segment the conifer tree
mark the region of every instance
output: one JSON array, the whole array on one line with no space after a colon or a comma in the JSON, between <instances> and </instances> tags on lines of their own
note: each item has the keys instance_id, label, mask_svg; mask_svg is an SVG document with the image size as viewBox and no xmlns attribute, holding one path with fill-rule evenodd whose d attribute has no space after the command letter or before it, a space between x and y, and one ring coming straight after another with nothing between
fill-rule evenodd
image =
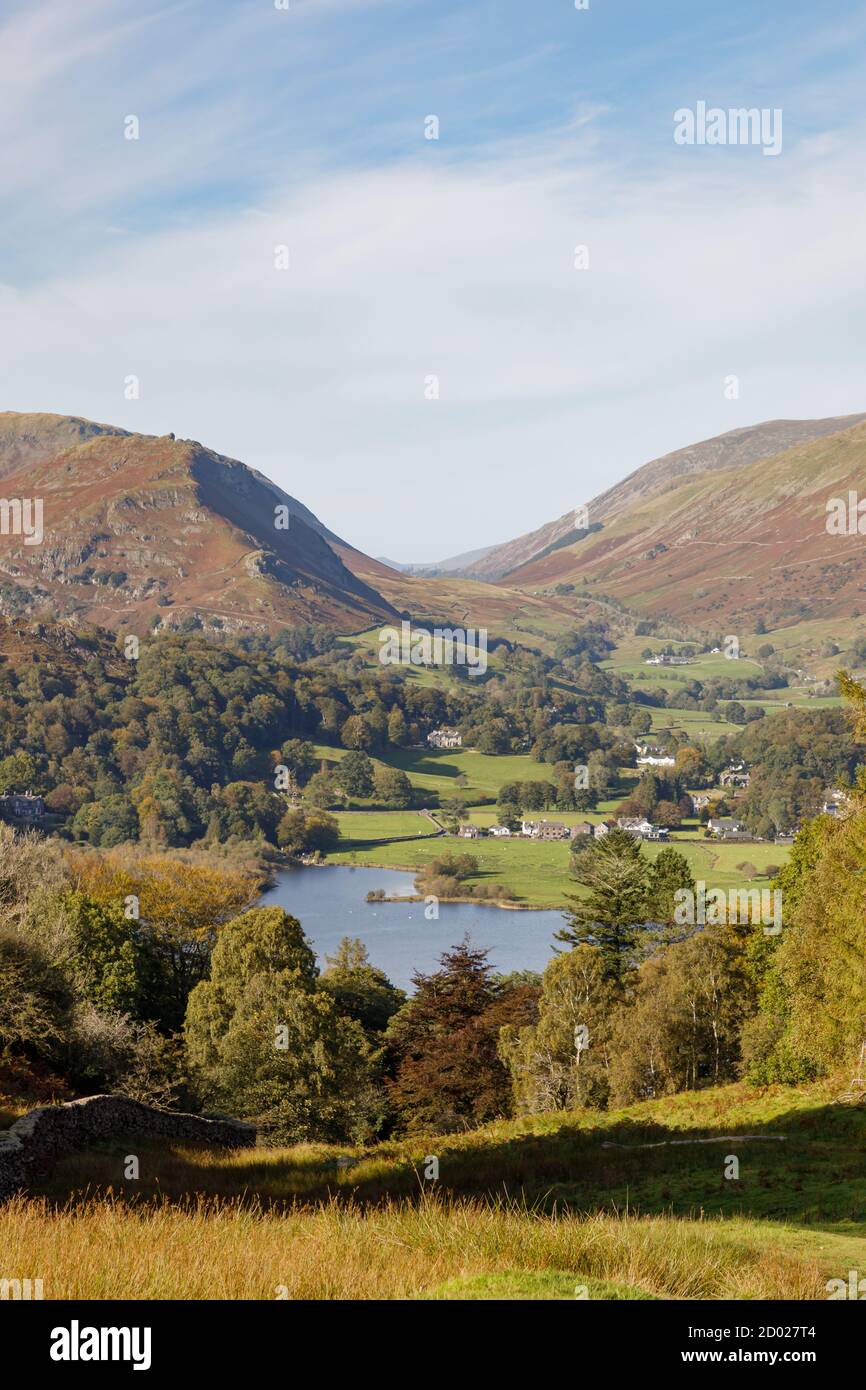
<instances>
[{"instance_id":1,"label":"conifer tree","mask_svg":"<svg viewBox=\"0 0 866 1390\"><path fill-rule=\"evenodd\" d=\"M569 896L571 906L566 916L567 925L555 934L556 939L572 947L583 943L599 947L607 974L622 983L635 949L640 927L646 922L649 907L647 865L641 854L640 842L620 828L614 828L605 837L593 839L591 848L579 861L579 883L590 891L586 897Z\"/></svg>"}]
</instances>

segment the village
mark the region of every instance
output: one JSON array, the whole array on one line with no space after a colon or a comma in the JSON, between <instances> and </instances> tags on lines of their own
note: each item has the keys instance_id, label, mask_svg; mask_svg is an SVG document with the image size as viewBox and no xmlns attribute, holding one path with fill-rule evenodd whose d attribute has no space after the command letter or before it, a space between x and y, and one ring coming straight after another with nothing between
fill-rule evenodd
<instances>
[{"instance_id":1,"label":"village","mask_svg":"<svg viewBox=\"0 0 866 1390\"><path fill-rule=\"evenodd\" d=\"M597 821L585 819L573 823L547 818L522 818L519 827L500 823L488 827L469 821L461 823L456 830L458 838L527 839L541 841L577 841L603 838L615 827L645 842L669 842L672 827L654 823L645 816L613 816ZM733 762L719 774L717 787L708 791L691 793L692 814L700 820L706 838L727 842L761 843L762 837L750 831L744 819L734 814L705 814L708 809L722 801L735 804L746 795L750 782L750 772L744 762ZM637 769L673 769L677 759L662 745L645 741L634 741ZM819 813L835 817L842 815L849 796L843 789L829 788L825 791ZM427 735L427 745L440 749L462 748L462 737L457 729L439 728ZM787 846L793 843L797 826L778 831L772 843Z\"/></svg>"},{"instance_id":2,"label":"village","mask_svg":"<svg viewBox=\"0 0 866 1390\"><path fill-rule=\"evenodd\" d=\"M658 824L645 815L612 814L598 819L561 820L521 814L520 819L486 826L471 819L460 822L451 832L461 839L480 839L578 842L604 838L615 827L640 840L664 844L670 842L672 831L692 835L702 830L704 838L723 842L770 843L785 846L792 845L798 826L785 827L768 840L750 830L744 818L736 814L737 804L747 794L752 774L742 761L732 763L719 774L716 788L688 793L689 809L683 812L683 825ZM50 810L45 798L28 788L21 791L9 789L0 796L0 821L16 826L47 831L56 828L64 818ZM644 740L634 741L636 769L667 771L676 767L676 758L662 745ZM444 727L432 730L426 737L427 746L440 750L463 750L463 739L458 729ZM826 788L818 813L838 818L844 814L851 795L841 788ZM290 778L290 805L300 805L301 791Z\"/></svg>"}]
</instances>

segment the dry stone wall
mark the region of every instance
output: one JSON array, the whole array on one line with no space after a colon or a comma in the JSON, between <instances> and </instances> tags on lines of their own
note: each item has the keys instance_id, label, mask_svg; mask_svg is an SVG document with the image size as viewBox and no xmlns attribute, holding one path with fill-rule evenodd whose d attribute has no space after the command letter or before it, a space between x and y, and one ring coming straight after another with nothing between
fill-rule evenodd
<instances>
[{"instance_id":1,"label":"dry stone wall","mask_svg":"<svg viewBox=\"0 0 866 1390\"><path fill-rule=\"evenodd\" d=\"M31 1176L50 1167L53 1160L95 1142L123 1136L195 1141L219 1148L249 1147L256 1143L256 1127L228 1119L210 1119L181 1112L171 1112L146 1105L123 1096L110 1094L89 1097L62 1104L37 1108L15 1122L8 1131L0 1132L0 1201L28 1186Z\"/></svg>"}]
</instances>

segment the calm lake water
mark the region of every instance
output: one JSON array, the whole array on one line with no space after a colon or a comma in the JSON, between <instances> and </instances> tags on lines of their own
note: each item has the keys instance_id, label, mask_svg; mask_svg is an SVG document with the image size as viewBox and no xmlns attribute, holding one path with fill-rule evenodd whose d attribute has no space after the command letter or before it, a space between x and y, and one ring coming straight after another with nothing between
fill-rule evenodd
<instances>
[{"instance_id":1,"label":"calm lake water","mask_svg":"<svg viewBox=\"0 0 866 1390\"><path fill-rule=\"evenodd\" d=\"M553 952L553 934L563 923L562 913L554 910L517 911L485 906L440 903L438 922L424 919L424 903L366 903L367 892L380 888L389 894L411 894L414 890L414 875L406 871L340 866L298 868L279 872L276 884L262 897L262 905L279 905L298 918L324 966L324 955L332 954L343 936L359 937L366 945L371 963L384 970L394 984L410 990L413 970L429 973L437 969L440 955L468 934L474 948L490 948L489 960L496 970L504 972L524 969L543 970Z\"/></svg>"}]
</instances>

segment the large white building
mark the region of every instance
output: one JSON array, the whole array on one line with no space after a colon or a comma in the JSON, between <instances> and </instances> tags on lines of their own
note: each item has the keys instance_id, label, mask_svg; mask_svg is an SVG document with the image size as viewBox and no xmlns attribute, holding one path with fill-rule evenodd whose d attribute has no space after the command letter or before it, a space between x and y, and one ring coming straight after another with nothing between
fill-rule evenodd
<instances>
[{"instance_id":1,"label":"large white building","mask_svg":"<svg viewBox=\"0 0 866 1390\"><path fill-rule=\"evenodd\" d=\"M645 742L635 742L637 757L637 766L675 766L675 758L667 753L667 750L657 745Z\"/></svg>"},{"instance_id":2,"label":"large white building","mask_svg":"<svg viewBox=\"0 0 866 1390\"><path fill-rule=\"evenodd\" d=\"M439 748L456 748L462 746L462 736L457 730L441 728L431 731L427 736L428 745Z\"/></svg>"},{"instance_id":3,"label":"large white building","mask_svg":"<svg viewBox=\"0 0 866 1390\"><path fill-rule=\"evenodd\" d=\"M628 833L642 839L655 841L668 839L669 832L667 828L655 825L643 817L632 818L628 817L619 818L617 825Z\"/></svg>"}]
</instances>

